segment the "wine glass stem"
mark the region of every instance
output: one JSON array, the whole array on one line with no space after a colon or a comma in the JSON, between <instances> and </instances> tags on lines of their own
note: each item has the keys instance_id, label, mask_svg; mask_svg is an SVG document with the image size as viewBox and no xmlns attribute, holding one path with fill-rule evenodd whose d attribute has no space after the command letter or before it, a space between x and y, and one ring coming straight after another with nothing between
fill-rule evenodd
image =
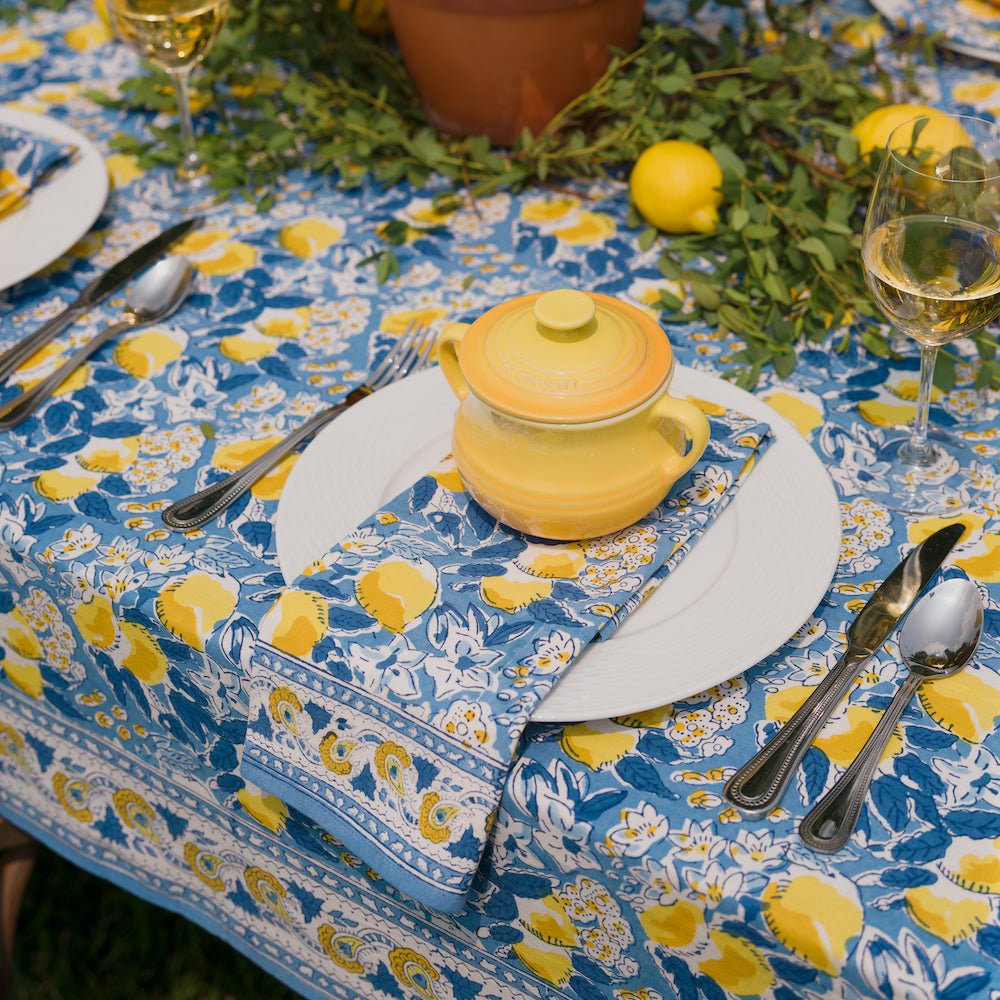
<instances>
[{"instance_id":1,"label":"wine glass stem","mask_svg":"<svg viewBox=\"0 0 1000 1000\"><path fill-rule=\"evenodd\" d=\"M920 376L915 420L909 442L902 449L904 459L914 464L928 464L933 460L934 450L928 439L928 427L929 409L933 377L938 347L921 344Z\"/></svg>"},{"instance_id":2,"label":"wine glass stem","mask_svg":"<svg viewBox=\"0 0 1000 1000\"><path fill-rule=\"evenodd\" d=\"M188 82L190 67L177 71L173 71L171 75L174 85L179 115L183 157L177 171L183 178L191 179L202 172L202 164L196 148L192 120Z\"/></svg>"}]
</instances>

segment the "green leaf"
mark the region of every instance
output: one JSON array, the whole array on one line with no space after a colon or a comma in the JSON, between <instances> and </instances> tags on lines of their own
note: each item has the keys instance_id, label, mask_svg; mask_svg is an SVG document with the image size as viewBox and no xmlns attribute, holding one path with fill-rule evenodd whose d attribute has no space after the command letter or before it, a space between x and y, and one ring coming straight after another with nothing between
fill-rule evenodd
<instances>
[{"instance_id":1,"label":"green leaf","mask_svg":"<svg viewBox=\"0 0 1000 1000\"><path fill-rule=\"evenodd\" d=\"M732 209L730 213L730 226L735 232L739 232L747 225L750 220L750 213L744 207L738 206Z\"/></svg>"},{"instance_id":2,"label":"green leaf","mask_svg":"<svg viewBox=\"0 0 1000 1000\"><path fill-rule=\"evenodd\" d=\"M639 236L637 243L641 251L645 251L650 249L655 243L659 235L659 231L654 227L647 227Z\"/></svg>"},{"instance_id":3,"label":"green leaf","mask_svg":"<svg viewBox=\"0 0 1000 1000\"><path fill-rule=\"evenodd\" d=\"M828 271L836 271L836 263L826 243L820 238L814 236L798 241L796 245L798 249L817 258L821 267Z\"/></svg>"},{"instance_id":4,"label":"green leaf","mask_svg":"<svg viewBox=\"0 0 1000 1000\"><path fill-rule=\"evenodd\" d=\"M937 354L933 379L934 386L945 392L949 391L955 386L956 372L955 360L950 354L943 350L939 350Z\"/></svg>"},{"instance_id":5,"label":"green leaf","mask_svg":"<svg viewBox=\"0 0 1000 1000\"><path fill-rule=\"evenodd\" d=\"M764 81L775 81L782 80L784 76L784 61L779 53L769 53L752 58L748 64L751 75L756 79Z\"/></svg>"}]
</instances>

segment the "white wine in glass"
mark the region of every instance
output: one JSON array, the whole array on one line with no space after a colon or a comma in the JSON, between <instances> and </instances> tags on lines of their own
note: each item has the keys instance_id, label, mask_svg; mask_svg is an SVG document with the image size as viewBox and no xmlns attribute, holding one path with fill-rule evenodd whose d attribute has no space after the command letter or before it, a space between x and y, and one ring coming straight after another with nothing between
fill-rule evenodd
<instances>
[{"instance_id":1,"label":"white wine in glass","mask_svg":"<svg viewBox=\"0 0 1000 1000\"><path fill-rule=\"evenodd\" d=\"M872 485L871 495L888 506L905 512L937 515L955 513L964 505L954 475L974 459L965 443L941 429L929 430L929 407L933 375L939 347L976 332L1000 316L1000 126L973 117L941 115L917 119L899 126L891 135L874 188L863 235L862 262L867 284L883 314L902 332L920 344L921 362L915 422L909 434L889 438L877 456L890 488ZM934 148L942 136L949 136L948 148Z\"/></svg>"},{"instance_id":2,"label":"white wine in glass","mask_svg":"<svg viewBox=\"0 0 1000 1000\"><path fill-rule=\"evenodd\" d=\"M110 9L120 37L135 51L167 72L174 83L180 120L183 155L177 174L190 186L199 187L207 183L207 175L196 149L192 124L188 80L191 71L212 47L228 13L229 0L111 0Z\"/></svg>"}]
</instances>

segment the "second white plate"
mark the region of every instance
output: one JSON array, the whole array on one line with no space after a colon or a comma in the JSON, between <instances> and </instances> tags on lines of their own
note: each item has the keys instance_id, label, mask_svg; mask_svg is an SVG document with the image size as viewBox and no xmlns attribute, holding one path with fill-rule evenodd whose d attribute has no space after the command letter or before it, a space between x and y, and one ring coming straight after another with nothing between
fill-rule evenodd
<instances>
[{"instance_id":1,"label":"second white plate","mask_svg":"<svg viewBox=\"0 0 1000 1000\"><path fill-rule=\"evenodd\" d=\"M735 409L771 424L776 440L737 495L681 564L609 641L591 643L537 707L531 719L541 722L587 721L644 711L696 694L747 669L781 646L808 618L826 592L837 564L840 538L840 509L833 485L821 461L793 426L758 398L710 375L678 366L670 390L675 395L690 394ZM278 561L287 583L374 511L405 489L450 451L450 431L457 403L437 367L397 383L365 399L321 432L307 447L286 482L276 519Z\"/></svg>"},{"instance_id":2,"label":"second white plate","mask_svg":"<svg viewBox=\"0 0 1000 1000\"><path fill-rule=\"evenodd\" d=\"M0 291L19 282L57 259L85 235L100 213L107 198L109 185L107 169L99 150L77 131L55 119L11 108L0 107L0 124L34 133L47 139L76 146L78 151L74 161L54 174L50 180L32 192L25 207L0 221L0 247L16 248L16 252L0 254Z\"/></svg>"}]
</instances>

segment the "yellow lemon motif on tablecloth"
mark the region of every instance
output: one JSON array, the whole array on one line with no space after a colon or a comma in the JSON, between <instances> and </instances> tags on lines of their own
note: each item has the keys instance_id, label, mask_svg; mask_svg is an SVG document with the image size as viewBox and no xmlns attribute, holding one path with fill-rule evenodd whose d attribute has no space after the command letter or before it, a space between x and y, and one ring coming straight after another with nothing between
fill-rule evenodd
<instances>
[{"instance_id":1,"label":"yellow lemon motif on tablecloth","mask_svg":"<svg viewBox=\"0 0 1000 1000\"><path fill-rule=\"evenodd\" d=\"M276 500L280 499L286 480L300 457L300 453L294 452L285 456L267 473L254 483L251 489L251 494L261 500Z\"/></svg>"},{"instance_id":2,"label":"yellow lemon motif on tablecloth","mask_svg":"<svg viewBox=\"0 0 1000 1000\"><path fill-rule=\"evenodd\" d=\"M627 727L641 729L657 729L661 728L665 720L673 715L674 711L673 706L669 705L636 713L630 713L626 715L613 717L613 721Z\"/></svg>"},{"instance_id":3,"label":"yellow lemon motif on tablecloth","mask_svg":"<svg viewBox=\"0 0 1000 1000\"><path fill-rule=\"evenodd\" d=\"M707 931L702 907L690 900L679 898L667 904L657 904L643 911L640 915L640 922L648 938L652 941L662 945L671 950L697 950L707 939Z\"/></svg>"},{"instance_id":4,"label":"yellow lemon motif on tablecloth","mask_svg":"<svg viewBox=\"0 0 1000 1000\"><path fill-rule=\"evenodd\" d=\"M783 723L787 721L816 688L804 685L791 685L768 693L765 697L765 716L768 720Z\"/></svg>"},{"instance_id":5,"label":"yellow lemon motif on tablecloth","mask_svg":"<svg viewBox=\"0 0 1000 1000\"><path fill-rule=\"evenodd\" d=\"M113 153L105 156L105 164L113 190L120 190L133 181L143 176L145 172L139 165L137 157L130 154Z\"/></svg>"},{"instance_id":6,"label":"yellow lemon motif on tablecloth","mask_svg":"<svg viewBox=\"0 0 1000 1000\"><path fill-rule=\"evenodd\" d=\"M248 269L257 263L257 251L255 247L239 241L230 241L231 231L224 229L203 229L191 233L172 247L172 253L182 254L190 258L195 268L204 273L216 276L227 276Z\"/></svg>"},{"instance_id":7,"label":"yellow lemon motif on tablecloth","mask_svg":"<svg viewBox=\"0 0 1000 1000\"><path fill-rule=\"evenodd\" d=\"M897 375L890 377L885 386L889 393L905 401L916 403L919 393L919 380L915 378ZM943 397L944 393L932 384L930 398L932 403L938 403Z\"/></svg>"},{"instance_id":8,"label":"yellow lemon motif on tablecloth","mask_svg":"<svg viewBox=\"0 0 1000 1000\"><path fill-rule=\"evenodd\" d=\"M15 375L29 374L33 368L43 365L47 361L52 358L58 357L64 353L66 349L65 345L57 341L53 341L41 347L28 357L21 365Z\"/></svg>"},{"instance_id":9,"label":"yellow lemon motif on tablecloth","mask_svg":"<svg viewBox=\"0 0 1000 1000\"><path fill-rule=\"evenodd\" d=\"M813 743L838 767L847 767L855 758L873 731L882 715L881 711L859 705L848 705L845 715L831 721ZM893 730L882 758L883 760L896 755L903 749L903 742L898 724Z\"/></svg>"},{"instance_id":10,"label":"yellow lemon motif on tablecloth","mask_svg":"<svg viewBox=\"0 0 1000 1000\"><path fill-rule=\"evenodd\" d=\"M445 318L448 314L448 310L440 307L426 307L428 308L404 310L384 315L379 326L380 331L390 334L403 334L413 323L426 326L437 322Z\"/></svg>"},{"instance_id":11,"label":"yellow lemon motif on tablecloth","mask_svg":"<svg viewBox=\"0 0 1000 1000\"><path fill-rule=\"evenodd\" d=\"M579 576L585 564L586 560L583 543L574 543L564 546L549 546L530 543L514 560L516 566L527 574L545 579L573 579Z\"/></svg>"},{"instance_id":12,"label":"yellow lemon motif on tablecloth","mask_svg":"<svg viewBox=\"0 0 1000 1000\"><path fill-rule=\"evenodd\" d=\"M565 948L576 947L579 943L579 934L563 903L555 895L550 894L534 900L518 899L518 923L536 938L546 944Z\"/></svg>"},{"instance_id":13,"label":"yellow lemon motif on tablecloth","mask_svg":"<svg viewBox=\"0 0 1000 1000\"><path fill-rule=\"evenodd\" d=\"M973 661L961 671L949 677L923 683L918 690L918 697L924 710L939 726L971 743L980 743L993 732L1000 714L1000 680L995 671Z\"/></svg>"},{"instance_id":14,"label":"yellow lemon motif on tablecloth","mask_svg":"<svg viewBox=\"0 0 1000 1000\"><path fill-rule=\"evenodd\" d=\"M604 768L616 763L634 750L642 734L638 730L617 725L609 720L595 722L572 724L564 727L560 740L560 744L563 750L569 757L594 770Z\"/></svg>"},{"instance_id":15,"label":"yellow lemon motif on tablecloth","mask_svg":"<svg viewBox=\"0 0 1000 1000\"><path fill-rule=\"evenodd\" d=\"M125 371L138 378L147 378L162 371L167 365L179 358L186 348L188 341L187 333L177 330L148 329L124 340L116 346L113 356L116 363Z\"/></svg>"},{"instance_id":16,"label":"yellow lemon motif on tablecloth","mask_svg":"<svg viewBox=\"0 0 1000 1000\"><path fill-rule=\"evenodd\" d=\"M83 364L66 378L52 393L56 396L71 393L85 386L89 378L90 368L89 364ZM33 363L31 368L27 369L29 377L19 382L20 386L25 391L31 388L47 376L47 372L34 373L38 366L37 362ZM53 353L61 353L61 349Z\"/></svg>"},{"instance_id":17,"label":"yellow lemon motif on tablecloth","mask_svg":"<svg viewBox=\"0 0 1000 1000\"><path fill-rule=\"evenodd\" d=\"M954 517L948 518L931 517L919 520L908 525L907 530L907 536L910 543L915 545L922 541L941 528L955 524L961 524L966 528L955 545L961 546L981 531L985 523L985 517L969 512L965 512Z\"/></svg>"},{"instance_id":18,"label":"yellow lemon motif on tablecloth","mask_svg":"<svg viewBox=\"0 0 1000 1000\"><path fill-rule=\"evenodd\" d=\"M775 976L767 961L758 949L749 942L718 930L711 930L710 941L718 953L717 957L704 959L698 962L699 970L713 980L723 989L738 996L759 997L775 983Z\"/></svg>"},{"instance_id":19,"label":"yellow lemon motif on tablecloth","mask_svg":"<svg viewBox=\"0 0 1000 1000\"><path fill-rule=\"evenodd\" d=\"M95 593L74 608L72 616L77 629L84 641L99 648L106 649L111 647L116 637L116 623L111 600L104 593Z\"/></svg>"},{"instance_id":20,"label":"yellow lemon motif on tablecloth","mask_svg":"<svg viewBox=\"0 0 1000 1000\"><path fill-rule=\"evenodd\" d=\"M818 397L811 393L796 392L782 389L765 394L762 398L781 415L793 423L803 437L809 438L814 430L823 424L824 414L821 402Z\"/></svg>"},{"instance_id":21,"label":"yellow lemon motif on tablecloth","mask_svg":"<svg viewBox=\"0 0 1000 1000\"><path fill-rule=\"evenodd\" d=\"M431 470L430 474L435 480L441 488L453 493L465 492L466 488L457 469L452 466L444 468Z\"/></svg>"},{"instance_id":22,"label":"yellow lemon motif on tablecloth","mask_svg":"<svg viewBox=\"0 0 1000 1000\"><path fill-rule=\"evenodd\" d=\"M36 699L41 697L43 686L43 681L40 669L37 663L23 658L9 650L6 655L0 660L0 664L8 679L13 685L24 693Z\"/></svg>"},{"instance_id":23,"label":"yellow lemon motif on tablecloth","mask_svg":"<svg viewBox=\"0 0 1000 1000\"><path fill-rule=\"evenodd\" d=\"M254 324L259 331L267 336L282 339L295 339L308 330L311 322L311 310L307 305L288 309L266 308L256 320Z\"/></svg>"},{"instance_id":24,"label":"yellow lemon motif on tablecloth","mask_svg":"<svg viewBox=\"0 0 1000 1000\"><path fill-rule=\"evenodd\" d=\"M613 217L605 213L586 211L577 212L575 223L552 231L554 235L563 242L573 245L586 245L601 242L615 235L616 225Z\"/></svg>"},{"instance_id":25,"label":"yellow lemon motif on tablecloth","mask_svg":"<svg viewBox=\"0 0 1000 1000\"><path fill-rule=\"evenodd\" d=\"M145 627L136 622L122 621L120 625L122 640L122 647L119 653L120 664L146 685L155 685L161 683L165 678L168 667L168 662L158 642Z\"/></svg>"},{"instance_id":26,"label":"yellow lemon motif on tablecloth","mask_svg":"<svg viewBox=\"0 0 1000 1000\"><path fill-rule=\"evenodd\" d=\"M505 575L483 577L480 586L480 595L485 603L507 613L513 613L526 607L538 600L548 598L554 586L551 581L529 575L516 570L511 570Z\"/></svg>"},{"instance_id":27,"label":"yellow lemon motif on tablecloth","mask_svg":"<svg viewBox=\"0 0 1000 1000\"><path fill-rule=\"evenodd\" d=\"M859 415L868 422L876 426L891 427L912 423L915 413L915 404L901 404L889 402L879 399L871 399L859 402L857 408Z\"/></svg>"},{"instance_id":28,"label":"yellow lemon motif on tablecloth","mask_svg":"<svg viewBox=\"0 0 1000 1000\"><path fill-rule=\"evenodd\" d=\"M975 893L1000 894L1000 838L992 839L977 839L962 837L953 840L939 866L949 880L964 889Z\"/></svg>"},{"instance_id":29,"label":"yellow lemon motif on tablecloth","mask_svg":"<svg viewBox=\"0 0 1000 1000\"><path fill-rule=\"evenodd\" d=\"M520 218L527 222L539 224L554 221L564 217L580 206L580 200L573 196L561 196L557 197L533 199L523 202L519 214Z\"/></svg>"},{"instance_id":30,"label":"yellow lemon motif on tablecloth","mask_svg":"<svg viewBox=\"0 0 1000 1000\"><path fill-rule=\"evenodd\" d=\"M933 884L907 888L902 892L909 916L920 927L941 940L953 945L975 934L983 925L992 920L993 903L987 898L945 881L940 880Z\"/></svg>"},{"instance_id":31,"label":"yellow lemon motif on tablecloth","mask_svg":"<svg viewBox=\"0 0 1000 1000\"><path fill-rule=\"evenodd\" d=\"M541 979L555 986L565 985L571 977L573 969L571 959L565 951L551 948L540 948L523 939L513 945L512 951L515 956L528 970Z\"/></svg>"},{"instance_id":32,"label":"yellow lemon motif on tablecloth","mask_svg":"<svg viewBox=\"0 0 1000 1000\"><path fill-rule=\"evenodd\" d=\"M295 656L306 657L326 633L328 625L328 603L314 592L291 589L284 592L268 612L261 624L260 637L275 647Z\"/></svg>"},{"instance_id":33,"label":"yellow lemon motif on tablecloth","mask_svg":"<svg viewBox=\"0 0 1000 1000\"><path fill-rule=\"evenodd\" d=\"M215 451L211 459L211 463L214 467L226 471L236 471L263 454L277 443L282 440L282 435L272 435L264 438L240 440L219 446Z\"/></svg>"},{"instance_id":34,"label":"yellow lemon motif on tablecloth","mask_svg":"<svg viewBox=\"0 0 1000 1000\"><path fill-rule=\"evenodd\" d=\"M155 604L158 617L163 625L173 634L193 648L203 652L205 642L219 622L223 621L231 615L237 603L238 588L234 581L218 577L197 570L181 580L168 584L156 600Z\"/></svg>"},{"instance_id":35,"label":"yellow lemon motif on tablecloth","mask_svg":"<svg viewBox=\"0 0 1000 1000\"><path fill-rule=\"evenodd\" d=\"M139 435L120 439L92 438L76 456L77 463L84 469L91 472L108 473L120 473L130 466L137 456L140 442Z\"/></svg>"},{"instance_id":36,"label":"yellow lemon motif on tablecloth","mask_svg":"<svg viewBox=\"0 0 1000 1000\"><path fill-rule=\"evenodd\" d=\"M71 48L78 52L85 53L100 47L112 39L113 35L106 25L99 20L84 23L68 30L64 35L65 42Z\"/></svg>"},{"instance_id":37,"label":"yellow lemon motif on tablecloth","mask_svg":"<svg viewBox=\"0 0 1000 1000\"><path fill-rule=\"evenodd\" d=\"M0 637L4 646L21 656L30 659L41 659L43 653L41 645L30 624L20 608L15 607L9 612L0 614Z\"/></svg>"},{"instance_id":38,"label":"yellow lemon motif on tablecloth","mask_svg":"<svg viewBox=\"0 0 1000 1000\"><path fill-rule=\"evenodd\" d=\"M279 232L278 241L281 246L299 258L306 259L314 257L324 252L343 237L345 228L340 220L330 220L319 218L307 218L285 225Z\"/></svg>"},{"instance_id":39,"label":"yellow lemon motif on tablecloth","mask_svg":"<svg viewBox=\"0 0 1000 1000\"><path fill-rule=\"evenodd\" d=\"M846 958L850 942L860 934L863 924L863 910L856 887L847 878L810 872L781 878L770 883L764 890L762 897L764 919L772 933L788 949L831 976L839 975Z\"/></svg>"},{"instance_id":40,"label":"yellow lemon motif on tablecloth","mask_svg":"<svg viewBox=\"0 0 1000 1000\"><path fill-rule=\"evenodd\" d=\"M283 801L272 795L248 786L239 790L235 795L245 811L263 826L275 833L282 833L288 818L288 808Z\"/></svg>"},{"instance_id":41,"label":"yellow lemon motif on tablecloth","mask_svg":"<svg viewBox=\"0 0 1000 1000\"><path fill-rule=\"evenodd\" d=\"M38 40L29 38L19 29L0 30L0 62L29 62L37 59L45 52L45 46Z\"/></svg>"},{"instance_id":42,"label":"yellow lemon motif on tablecloth","mask_svg":"<svg viewBox=\"0 0 1000 1000\"><path fill-rule=\"evenodd\" d=\"M390 558L359 577L355 585L355 595L362 608L383 627L393 632L402 632L435 602L438 591L438 583L435 568L429 563L415 563L399 558Z\"/></svg>"},{"instance_id":43,"label":"yellow lemon motif on tablecloth","mask_svg":"<svg viewBox=\"0 0 1000 1000\"><path fill-rule=\"evenodd\" d=\"M229 335L221 339L219 345L220 353L231 360L242 363L249 363L270 355L278 350L279 342L272 338L263 336L256 329L245 333Z\"/></svg>"},{"instance_id":44,"label":"yellow lemon motif on tablecloth","mask_svg":"<svg viewBox=\"0 0 1000 1000\"><path fill-rule=\"evenodd\" d=\"M981 541L984 551L954 560L956 565L963 569L972 578L988 583L1000 583L1000 534L983 534Z\"/></svg>"},{"instance_id":45,"label":"yellow lemon motif on tablecloth","mask_svg":"<svg viewBox=\"0 0 1000 1000\"><path fill-rule=\"evenodd\" d=\"M34 482L34 488L39 495L47 499L58 502L74 499L91 490L100 480L101 476L88 473L74 461L58 469L44 470Z\"/></svg>"}]
</instances>

